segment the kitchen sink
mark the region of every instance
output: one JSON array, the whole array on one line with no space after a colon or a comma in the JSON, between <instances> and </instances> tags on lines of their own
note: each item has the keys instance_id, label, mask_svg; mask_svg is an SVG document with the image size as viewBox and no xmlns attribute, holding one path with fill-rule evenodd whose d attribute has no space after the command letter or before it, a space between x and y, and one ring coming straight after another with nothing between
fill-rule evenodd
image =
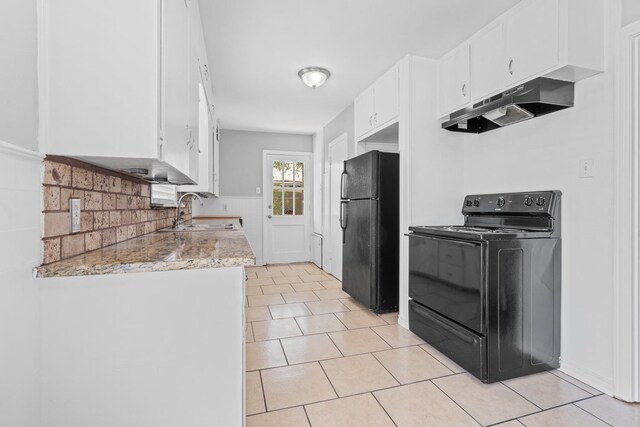
<instances>
[{"instance_id":1,"label":"kitchen sink","mask_svg":"<svg viewBox=\"0 0 640 427\"><path fill-rule=\"evenodd\" d=\"M186 232L209 231L233 231L238 229L234 223L224 223L222 224L187 224L181 225L176 228L170 227L159 230L159 231L164 232Z\"/></svg>"}]
</instances>

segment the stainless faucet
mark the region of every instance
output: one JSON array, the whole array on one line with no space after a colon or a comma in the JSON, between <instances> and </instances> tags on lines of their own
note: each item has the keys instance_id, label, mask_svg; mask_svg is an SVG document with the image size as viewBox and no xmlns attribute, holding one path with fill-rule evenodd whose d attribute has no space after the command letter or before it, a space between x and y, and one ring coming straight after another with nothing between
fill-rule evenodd
<instances>
[{"instance_id":1,"label":"stainless faucet","mask_svg":"<svg viewBox=\"0 0 640 427\"><path fill-rule=\"evenodd\" d=\"M203 206L203 202L199 195L195 193L190 192L182 195L178 201L176 212L176 216L173 223L173 229L181 227L184 223L184 220L181 218L180 211L184 197L191 195L198 199L200 201L200 205Z\"/></svg>"}]
</instances>

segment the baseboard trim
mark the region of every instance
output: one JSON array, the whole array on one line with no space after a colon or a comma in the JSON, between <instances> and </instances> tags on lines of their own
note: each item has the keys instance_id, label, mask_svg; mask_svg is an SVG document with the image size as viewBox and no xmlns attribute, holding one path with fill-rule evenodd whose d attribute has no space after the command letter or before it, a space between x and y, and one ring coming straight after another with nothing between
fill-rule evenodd
<instances>
[{"instance_id":1,"label":"baseboard trim","mask_svg":"<svg viewBox=\"0 0 640 427\"><path fill-rule=\"evenodd\" d=\"M409 330L409 324L408 319L399 316L398 319L398 324L404 328L408 330Z\"/></svg>"},{"instance_id":2,"label":"baseboard trim","mask_svg":"<svg viewBox=\"0 0 640 427\"><path fill-rule=\"evenodd\" d=\"M613 378L607 378L590 370L572 362L562 359L560 370L569 375L592 387L597 389L608 395L613 396Z\"/></svg>"}]
</instances>

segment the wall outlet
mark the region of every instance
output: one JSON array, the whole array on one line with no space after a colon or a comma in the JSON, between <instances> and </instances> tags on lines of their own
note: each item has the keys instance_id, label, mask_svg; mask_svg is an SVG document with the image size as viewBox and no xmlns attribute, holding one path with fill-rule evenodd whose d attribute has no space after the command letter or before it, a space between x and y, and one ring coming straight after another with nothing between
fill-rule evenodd
<instances>
[{"instance_id":1,"label":"wall outlet","mask_svg":"<svg viewBox=\"0 0 640 427\"><path fill-rule=\"evenodd\" d=\"M260 195L261 193L261 187L256 187L256 195Z\"/></svg>"},{"instance_id":2,"label":"wall outlet","mask_svg":"<svg viewBox=\"0 0 640 427\"><path fill-rule=\"evenodd\" d=\"M81 217L80 198L69 198L70 222L70 233L78 233L81 229Z\"/></svg>"},{"instance_id":3,"label":"wall outlet","mask_svg":"<svg viewBox=\"0 0 640 427\"><path fill-rule=\"evenodd\" d=\"M579 177L582 178L589 178L593 177L594 161L592 158L587 158L585 159L580 159L579 164Z\"/></svg>"}]
</instances>

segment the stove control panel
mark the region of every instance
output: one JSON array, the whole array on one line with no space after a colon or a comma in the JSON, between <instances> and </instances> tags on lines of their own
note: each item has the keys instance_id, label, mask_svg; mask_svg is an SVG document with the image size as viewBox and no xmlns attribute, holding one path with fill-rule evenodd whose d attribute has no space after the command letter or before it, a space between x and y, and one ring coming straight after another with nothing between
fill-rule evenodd
<instances>
[{"instance_id":1,"label":"stove control panel","mask_svg":"<svg viewBox=\"0 0 640 427\"><path fill-rule=\"evenodd\" d=\"M561 195L560 191L542 191L538 192L507 193L501 194L470 195L465 198L462 211L464 215L484 214L527 215L534 215L553 216L555 201Z\"/></svg>"}]
</instances>

